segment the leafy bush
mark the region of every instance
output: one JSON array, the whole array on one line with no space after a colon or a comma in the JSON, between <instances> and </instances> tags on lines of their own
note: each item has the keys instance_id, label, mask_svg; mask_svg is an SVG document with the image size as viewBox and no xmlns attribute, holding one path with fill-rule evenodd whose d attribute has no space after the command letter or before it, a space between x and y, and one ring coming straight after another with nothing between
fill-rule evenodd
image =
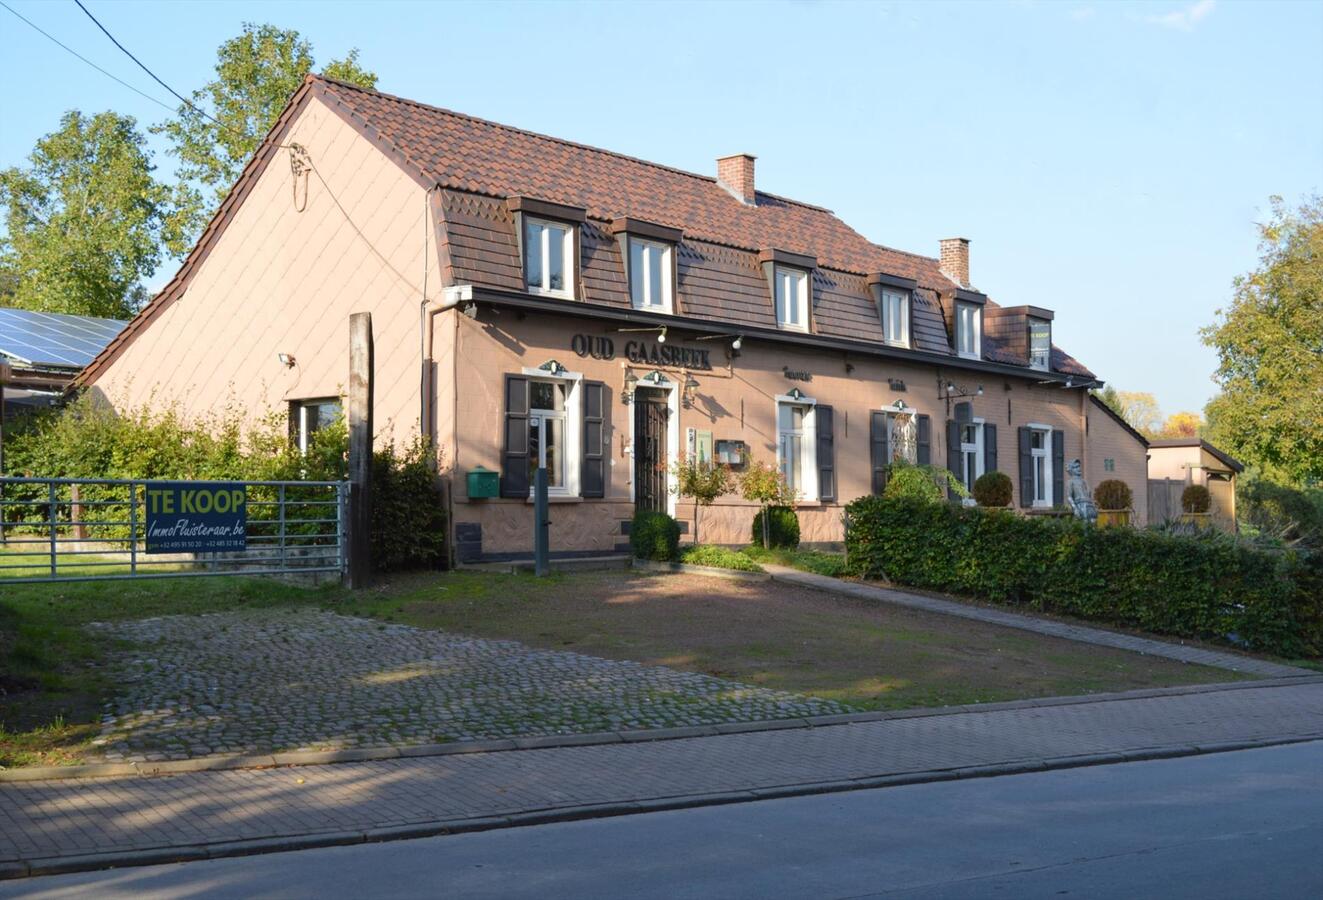
<instances>
[{"instance_id":1,"label":"leafy bush","mask_svg":"<svg viewBox=\"0 0 1323 900\"><path fill-rule=\"evenodd\" d=\"M927 502L943 502L946 490L960 498L969 497L969 491L949 470L929 465L919 465L898 461L890 465L886 486L882 495L892 500L915 499Z\"/></svg>"},{"instance_id":2,"label":"leafy bush","mask_svg":"<svg viewBox=\"0 0 1323 900\"><path fill-rule=\"evenodd\" d=\"M973 489L973 495L976 502L981 506L991 508L1006 508L1012 503L1013 485L1009 476L1001 471L987 472L976 480Z\"/></svg>"},{"instance_id":3,"label":"leafy bush","mask_svg":"<svg viewBox=\"0 0 1323 900\"><path fill-rule=\"evenodd\" d=\"M1216 640L1289 656L1323 652L1323 555L1300 550L1271 551L1249 547L1218 531L1187 537L1128 529L1092 529L1075 520L1019 516L952 505L864 497L850 504L851 528L847 538L850 572L866 577L885 577L896 583L953 592L999 603L1018 603L1042 610L1165 634Z\"/></svg>"},{"instance_id":4,"label":"leafy bush","mask_svg":"<svg viewBox=\"0 0 1323 900\"><path fill-rule=\"evenodd\" d=\"M1211 494L1205 486L1192 484L1187 486L1183 491L1181 497L1181 502L1183 510L1188 513L1206 513L1211 507Z\"/></svg>"},{"instance_id":5,"label":"leafy bush","mask_svg":"<svg viewBox=\"0 0 1323 900\"><path fill-rule=\"evenodd\" d=\"M640 559L660 561L675 561L678 555L680 532L679 523L672 517L664 512L644 510L637 510L633 519L630 534L630 544L635 557Z\"/></svg>"},{"instance_id":6,"label":"leafy bush","mask_svg":"<svg viewBox=\"0 0 1323 900\"><path fill-rule=\"evenodd\" d=\"M752 527L751 542L756 545L777 548L797 548L800 540L800 529L797 514L793 508L786 506L769 506L764 510L760 510L755 516ZM764 530L764 518L768 526ZM764 545L764 535L767 541Z\"/></svg>"},{"instance_id":7,"label":"leafy bush","mask_svg":"<svg viewBox=\"0 0 1323 900\"><path fill-rule=\"evenodd\" d=\"M709 506L718 498L730 492L734 486L734 479L730 467L701 461L690 457L678 459L672 466L672 473L675 478L675 492L678 496L691 498L695 504L694 529L694 541L698 542L701 510Z\"/></svg>"},{"instance_id":8,"label":"leafy bush","mask_svg":"<svg viewBox=\"0 0 1323 900\"><path fill-rule=\"evenodd\" d=\"M398 453L392 444L373 454L373 502L371 510L371 554L374 567L382 571L397 571L410 568L439 567L444 563L446 516L436 477L429 460L429 444L416 439L407 449Z\"/></svg>"},{"instance_id":9,"label":"leafy bush","mask_svg":"<svg viewBox=\"0 0 1323 900\"><path fill-rule=\"evenodd\" d=\"M1128 510L1132 508L1133 502L1133 495L1129 486L1123 481L1116 479L1108 479L1099 483L1092 494L1099 510Z\"/></svg>"},{"instance_id":10,"label":"leafy bush","mask_svg":"<svg viewBox=\"0 0 1323 900\"><path fill-rule=\"evenodd\" d=\"M760 508L760 516L755 519L755 533L752 541L765 546L773 545L770 533L767 528L763 528L759 534L758 525L765 521L770 522L770 517L761 515L774 506L787 506L796 500L795 493L790 487L783 473L775 466L759 461L749 465L739 476L738 481L741 494L744 499L757 503ZM796 521L796 544L798 539L798 527Z\"/></svg>"},{"instance_id":11,"label":"leafy bush","mask_svg":"<svg viewBox=\"0 0 1323 900\"><path fill-rule=\"evenodd\" d=\"M1238 517L1245 531L1256 533L1289 544L1299 544L1317 549L1323 549L1323 490L1300 491L1261 479L1244 479L1237 484Z\"/></svg>"},{"instance_id":12,"label":"leafy bush","mask_svg":"<svg viewBox=\"0 0 1323 900\"><path fill-rule=\"evenodd\" d=\"M748 572L763 572L762 567L749 557L737 551L715 545L692 545L684 549L680 555L680 561L687 564L713 567Z\"/></svg>"}]
</instances>

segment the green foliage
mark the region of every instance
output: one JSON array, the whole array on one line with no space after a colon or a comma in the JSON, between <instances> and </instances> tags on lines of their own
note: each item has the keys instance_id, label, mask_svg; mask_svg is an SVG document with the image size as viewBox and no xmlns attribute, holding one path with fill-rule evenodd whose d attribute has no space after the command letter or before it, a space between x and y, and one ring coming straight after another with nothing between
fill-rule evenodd
<instances>
[{"instance_id":1,"label":"green foliage","mask_svg":"<svg viewBox=\"0 0 1323 900\"><path fill-rule=\"evenodd\" d=\"M1266 480L1241 477L1237 484L1237 509L1242 531L1251 533L1288 544L1299 544L1317 549L1323 549L1323 488L1301 491L1279 485Z\"/></svg>"},{"instance_id":2,"label":"green foliage","mask_svg":"<svg viewBox=\"0 0 1323 900\"><path fill-rule=\"evenodd\" d=\"M74 109L63 116L58 130L39 139L29 158L29 167L0 170L0 205L4 210L4 228L0 230L0 282L5 283L5 304L34 310L124 319L130 317L147 299L142 281L154 272L161 259L161 243L177 249L181 235L173 224L174 206L169 189L154 178L151 156L133 118L106 111L89 117Z\"/></svg>"},{"instance_id":3,"label":"green foliage","mask_svg":"<svg viewBox=\"0 0 1323 900\"><path fill-rule=\"evenodd\" d=\"M1133 503L1133 495L1131 489L1125 482L1118 479L1108 479L1099 483L1092 494L1099 510L1131 510Z\"/></svg>"},{"instance_id":4,"label":"green foliage","mask_svg":"<svg viewBox=\"0 0 1323 900\"><path fill-rule=\"evenodd\" d=\"M674 561L678 558L680 531L679 524L674 518L663 512L644 510L637 510L632 521L630 535L630 544L635 557L640 559L660 561Z\"/></svg>"},{"instance_id":5,"label":"green foliage","mask_svg":"<svg viewBox=\"0 0 1323 900\"><path fill-rule=\"evenodd\" d=\"M180 162L178 173L181 185L179 225L191 243L214 207L223 199L278 118L289 99L315 65L311 44L295 30L244 22L242 34L224 42L217 50L216 77L190 96L192 106L207 112L210 118L200 115L187 105L180 105L177 116L151 129L166 136ZM331 61L324 70L327 76L373 89L378 76L359 66L357 50L351 50L344 59Z\"/></svg>"},{"instance_id":6,"label":"green foliage","mask_svg":"<svg viewBox=\"0 0 1323 900\"><path fill-rule=\"evenodd\" d=\"M1207 487L1202 485L1190 484L1182 491L1181 500L1182 509L1187 513L1207 513L1211 506L1211 495Z\"/></svg>"},{"instance_id":7,"label":"green foliage","mask_svg":"<svg viewBox=\"0 0 1323 900\"><path fill-rule=\"evenodd\" d=\"M928 465L918 465L898 461L891 464L883 496L892 499L914 499L935 503L944 501L945 491L949 491L957 497L964 498L969 496L969 492L954 474L946 469Z\"/></svg>"},{"instance_id":8,"label":"green foliage","mask_svg":"<svg viewBox=\"0 0 1323 900\"><path fill-rule=\"evenodd\" d=\"M1260 227L1260 263L1257 269L1235 280L1232 302L1202 334L1204 341L1217 351L1219 364L1214 376L1222 391L1206 407L1209 441L1277 481L1297 487L1323 481L1323 325L1323 198L1314 196L1292 212L1279 197L1272 198L1272 218Z\"/></svg>"},{"instance_id":9,"label":"green foliage","mask_svg":"<svg viewBox=\"0 0 1323 900\"><path fill-rule=\"evenodd\" d=\"M778 564L829 577L843 577L846 573L845 558L843 554L811 550L779 548L767 549L754 545L741 549L741 553L758 562Z\"/></svg>"},{"instance_id":10,"label":"green foliage","mask_svg":"<svg viewBox=\"0 0 1323 900\"><path fill-rule=\"evenodd\" d=\"M1012 500L1013 485L1009 476L1000 471L990 471L976 479L973 489L973 497L980 506L992 508L1004 508L1009 506Z\"/></svg>"},{"instance_id":11,"label":"green foliage","mask_svg":"<svg viewBox=\"0 0 1323 900\"><path fill-rule=\"evenodd\" d=\"M795 496L780 469L764 462L760 461L748 465L738 478L742 498L760 504L760 515L755 520L754 542L767 546L772 546L769 530L770 517L762 515L770 506L787 506L795 501ZM797 542L797 522L796 524L796 544ZM761 528L761 536L757 529Z\"/></svg>"},{"instance_id":12,"label":"green foliage","mask_svg":"<svg viewBox=\"0 0 1323 900\"><path fill-rule=\"evenodd\" d=\"M953 505L866 497L849 504L848 555L851 573L870 578L884 577L898 584L956 593L998 603L1021 603L1036 609L1164 634L1221 641L1284 655L1316 654L1323 650L1323 555L1294 550L1274 551L1252 548L1219 531L1207 530L1193 538L1132 529L1094 529L1074 520L1021 516Z\"/></svg>"},{"instance_id":13,"label":"green foliage","mask_svg":"<svg viewBox=\"0 0 1323 900\"><path fill-rule=\"evenodd\" d=\"M730 492L734 486L734 480L729 467L686 457L678 460L672 465L672 471L675 478L675 491L679 496L691 498L695 503L694 542L699 541L699 522L701 509L710 505L718 498Z\"/></svg>"},{"instance_id":14,"label":"green foliage","mask_svg":"<svg viewBox=\"0 0 1323 900\"><path fill-rule=\"evenodd\" d=\"M391 444L373 454L373 502L371 510L371 554L374 567L381 571L398 571L414 568L441 568L446 561L445 552L446 517L444 505L430 457L430 445L422 439L417 439L405 449L399 452Z\"/></svg>"},{"instance_id":15,"label":"green foliage","mask_svg":"<svg viewBox=\"0 0 1323 900\"><path fill-rule=\"evenodd\" d=\"M800 528L796 511L790 506L770 506L761 510L756 514L753 522L751 540L754 545L766 548L797 548L800 540Z\"/></svg>"},{"instance_id":16,"label":"green foliage","mask_svg":"<svg viewBox=\"0 0 1323 900\"><path fill-rule=\"evenodd\" d=\"M680 561L687 564L713 567L748 572L762 572L763 568L748 556L740 552L716 545L691 545L680 552Z\"/></svg>"}]
</instances>

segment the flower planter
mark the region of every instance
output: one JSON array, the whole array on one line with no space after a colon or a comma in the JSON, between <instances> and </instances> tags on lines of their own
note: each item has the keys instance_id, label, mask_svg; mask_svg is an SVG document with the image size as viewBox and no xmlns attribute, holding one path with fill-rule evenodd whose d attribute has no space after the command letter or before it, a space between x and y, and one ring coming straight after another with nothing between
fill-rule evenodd
<instances>
[{"instance_id":1,"label":"flower planter","mask_svg":"<svg viewBox=\"0 0 1323 900\"><path fill-rule=\"evenodd\" d=\"M1200 513L1194 512L1183 512L1180 517L1180 521L1193 524L1200 528L1210 527L1212 523L1212 516L1211 512L1204 512Z\"/></svg>"},{"instance_id":2,"label":"flower planter","mask_svg":"<svg viewBox=\"0 0 1323 900\"><path fill-rule=\"evenodd\" d=\"M1098 512L1097 525L1100 527L1120 526L1125 527L1130 525L1131 510L1104 510L1100 509Z\"/></svg>"}]
</instances>

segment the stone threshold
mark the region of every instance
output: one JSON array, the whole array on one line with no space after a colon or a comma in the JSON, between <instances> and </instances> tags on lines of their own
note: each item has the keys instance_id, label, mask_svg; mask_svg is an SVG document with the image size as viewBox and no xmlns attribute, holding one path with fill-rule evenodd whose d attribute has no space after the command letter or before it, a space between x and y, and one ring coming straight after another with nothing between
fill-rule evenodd
<instances>
[{"instance_id":1,"label":"stone threshold","mask_svg":"<svg viewBox=\"0 0 1323 900\"><path fill-rule=\"evenodd\" d=\"M320 765L476 753L486 753L699 738L733 734L848 725L884 721L1063 706L1241 690L1267 689L1323 682L1323 674L1294 677L1137 690L916 709L851 713L784 719L669 728L548 735L406 746L318 751L292 751L257 754L212 755L185 760L36 767L0 770L0 784L7 782L162 776L193 772Z\"/></svg>"}]
</instances>

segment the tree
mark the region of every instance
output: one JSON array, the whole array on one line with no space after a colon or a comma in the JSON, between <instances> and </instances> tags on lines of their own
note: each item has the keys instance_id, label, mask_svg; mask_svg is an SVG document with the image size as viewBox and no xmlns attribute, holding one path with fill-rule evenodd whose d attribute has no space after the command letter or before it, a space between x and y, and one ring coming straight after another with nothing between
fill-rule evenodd
<instances>
[{"instance_id":1,"label":"tree","mask_svg":"<svg viewBox=\"0 0 1323 900\"><path fill-rule=\"evenodd\" d=\"M1163 438L1194 438L1200 435L1204 427L1203 417L1197 412L1181 411L1168 416L1157 436Z\"/></svg>"},{"instance_id":2,"label":"tree","mask_svg":"<svg viewBox=\"0 0 1323 900\"><path fill-rule=\"evenodd\" d=\"M763 546L769 547L769 508L773 506L788 506L795 498L795 493L788 484L784 475L779 468L760 461L756 463L750 463L738 478L742 498L759 504L762 516Z\"/></svg>"},{"instance_id":3,"label":"tree","mask_svg":"<svg viewBox=\"0 0 1323 900\"><path fill-rule=\"evenodd\" d=\"M1227 451L1261 470L1269 478L1290 485L1309 485L1323 480L1323 198L1315 196L1293 211L1278 197L1272 197L1272 218L1260 227L1260 266L1235 280L1231 306L1218 310L1215 323L1201 330L1204 341L1216 350L1219 364L1214 376L1222 391L1205 407L1211 440Z\"/></svg>"},{"instance_id":4,"label":"tree","mask_svg":"<svg viewBox=\"0 0 1323 900\"><path fill-rule=\"evenodd\" d=\"M41 138L29 156L30 166L0 171L0 205L4 210L6 232L0 239L0 284L6 284L6 303L33 310L122 318L130 317L147 299L142 281L154 272L161 258L161 245L179 246L180 235L173 225L171 190L154 178L150 154L133 118L107 111L89 117L74 109L63 116L58 130Z\"/></svg>"},{"instance_id":5,"label":"tree","mask_svg":"<svg viewBox=\"0 0 1323 900\"><path fill-rule=\"evenodd\" d=\"M686 457L676 461L672 468L676 481L674 490L677 495L691 498L695 505L694 544L699 543L699 521L702 508L708 507L719 497L729 493L733 485L733 480L729 467Z\"/></svg>"},{"instance_id":6,"label":"tree","mask_svg":"<svg viewBox=\"0 0 1323 900\"><path fill-rule=\"evenodd\" d=\"M1161 428L1162 418L1160 408L1153 394L1146 392L1116 391L1116 399L1120 406L1119 413L1131 426L1145 435L1151 437L1157 434Z\"/></svg>"},{"instance_id":7,"label":"tree","mask_svg":"<svg viewBox=\"0 0 1323 900\"><path fill-rule=\"evenodd\" d=\"M216 78L191 95L191 105L180 105L177 117L152 128L153 133L164 134L172 144L172 153L180 159L179 228L193 240L213 208L224 198L308 72L315 68L311 44L294 30L244 23L242 34L221 44L217 51ZM358 50L351 50L345 58L331 61L325 68L326 76L373 89L378 77L358 64ZM194 108L207 112L208 116L200 115Z\"/></svg>"}]
</instances>

